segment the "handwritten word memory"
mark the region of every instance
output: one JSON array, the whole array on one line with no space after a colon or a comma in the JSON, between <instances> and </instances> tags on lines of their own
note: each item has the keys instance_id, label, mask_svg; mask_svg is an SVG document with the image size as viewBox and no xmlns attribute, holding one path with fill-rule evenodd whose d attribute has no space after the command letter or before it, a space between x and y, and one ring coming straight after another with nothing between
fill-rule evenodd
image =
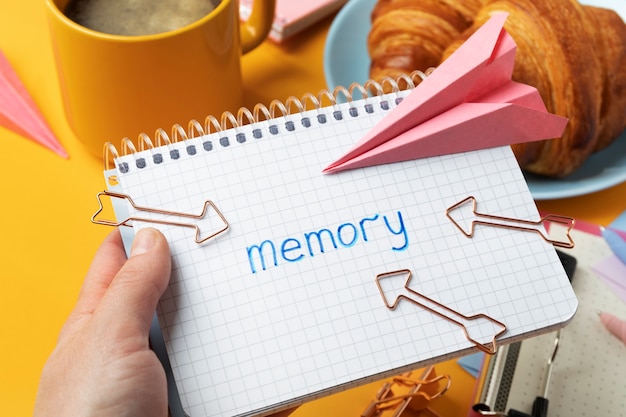
<instances>
[{"instance_id":1,"label":"handwritten word memory","mask_svg":"<svg viewBox=\"0 0 626 417\"><path fill-rule=\"evenodd\" d=\"M252 274L260 270L265 270L272 266L276 267L281 263L297 262L307 257L319 256L329 250L336 250L340 248L351 248L358 244L362 244L374 240L374 228L382 226L387 235L394 239L394 243L390 241L390 249L394 251L405 251L409 245L408 236L401 212L397 211L397 219L391 219L386 215L375 214L355 222L345 222L333 229L326 227L318 230L306 232L297 237L290 237L276 241L267 239L262 242L246 247L247 255ZM380 240L380 235L375 237Z\"/></svg>"}]
</instances>

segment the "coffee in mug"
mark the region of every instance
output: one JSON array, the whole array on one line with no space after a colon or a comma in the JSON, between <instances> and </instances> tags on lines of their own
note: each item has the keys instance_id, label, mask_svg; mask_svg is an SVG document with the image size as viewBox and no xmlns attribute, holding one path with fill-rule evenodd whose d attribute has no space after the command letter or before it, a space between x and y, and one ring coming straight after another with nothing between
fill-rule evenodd
<instances>
[{"instance_id":1,"label":"coffee in mug","mask_svg":"<svg viewBox=\"0 0 626 417\"><path fill-rule=\"evenodd\" d=\"M236 112L242 104L244 90L241 69L241 56L261 44L270 30L274 18L275 0L255 0L249 20L241 21L238 0L79 0L83 3L101 3L98 13L116 13L141 20L148 17L154 5L168 2L191 10L190 2L213 2L214 8L209 12L195 10L203 17L174 30L167 29L182 23L159 27L162 33L137 35L119 35L88 28L71 20L65 13L71 0L46 0L51 39L65 112L70 127L92 154L102 157L106 142L118 143L126 137L133 139L142 137L142 143L147 143L145 135L161 138L163 133L171 130L173 139L180 133L176 125L187 126L190 119L202 123L209 114L218 117L225 111ZM123 5L143 3L146 8L142 13L133 13ZM145 31L148 24L144 22L133 25Z\"/></svg>"},{"instance_id":2,"label":"coffee in mug","mask_svg":"<svg viewBox=\"0 0 626 417\"><path fill-rule=\"evenodd\" d=\"M188 25L200 19L210 13L221 0L70 0L64 11L66 16L80 25L99 32L117 35L132 36L149 35L171 31Z\"/></svg>"}]
</instances>

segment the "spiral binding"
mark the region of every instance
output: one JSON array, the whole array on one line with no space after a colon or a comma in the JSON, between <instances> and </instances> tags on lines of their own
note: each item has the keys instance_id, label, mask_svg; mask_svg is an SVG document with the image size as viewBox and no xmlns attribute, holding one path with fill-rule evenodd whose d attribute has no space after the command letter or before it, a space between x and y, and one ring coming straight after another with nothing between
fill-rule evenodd
<instances>
[{"instance_id":1,"label":"spiral binding","mask_svg":"<svg viewBox=\"0 0 626 417\"><path fill-rule=\"evenodd\" d=\"M252 111L247 108L243 107L238 110L236 116L230 112L224 112L219 119L211 115L207 116L203 124L195 120L189 121L186 131L179 123L172 126L170 136L164 129L159 128L155 131L154 140L145 133L138 134L138 148L128 136L121 140L121 152L109 141L104 146L104 162L105 170L115 168L114 160L122 156L130 155L137 152L164 146L209 134L273 119L278 117L291 115L314 109L320 109L338 104L342 96L348 102L356 101L355 94L358 93L360 99L413 89L435 69L430 68L424 72L415 71L408 75L402 75L395 79L388 77L381 79L381 81L369 80L363 84L353 83L348 87L338 86L331 92L327 90L321 90L317 96L307 92L301 99L292 96L288 97L284 103L276 99L272 101L268 107L260 103L255 105Z\"/></svg>"}]
</instances>

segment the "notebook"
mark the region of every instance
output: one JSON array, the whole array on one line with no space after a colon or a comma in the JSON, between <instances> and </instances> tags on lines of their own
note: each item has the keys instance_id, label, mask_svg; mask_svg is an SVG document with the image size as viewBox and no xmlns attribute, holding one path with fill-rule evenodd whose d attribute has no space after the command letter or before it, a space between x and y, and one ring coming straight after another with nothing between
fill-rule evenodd
<instances>
[{"instance_id":1,"label":"notebook","mask_svg":"<svg viewBox=\"0 0 626 417\"><path fill-rule=\"evenodd\" d=\"M268 37L275 42L280 43L302 31L340 9L348 0L276 0L276 6L275 17ZM240 0L240 12L242 19L246 20L250 16L253 0Z\"/></svg>"},{"instance_id":2,"label":"notebook","mask_svg":"<svg viewBox=\"0 0 626 417\"><path fill-rule=\"evenodd\" d=\"M178 138L161 131L153 138L141 134L138 143L124 139L121 146L107 145L105 179L114 206L117 222L134 227L123 229L127 248L135 231L147 226L160 228L170 243L173 266L171 282L158 307L158 321L164 343L160 349L158 333L152 336L170 376L170 403L174 415L205 416L267 415L334 392L481 350L496 338L497 325L481 320L459 324L459 315L488 317L507 326L503 334L497 333L498 346L562 327L573 315L578 303L554 248L536 233L477 224L473 237L465 236L446 214L449 208L472 196L480 212L517 219L539 220L539 214L512 151L508 146L353 169L333 174L322 174L323 168L339 157L409 94L410 90L377 93L319 104L333 95L325 92L249 110L208 118L204 127L192 121L186 136L179 125L171 129ZM198 224L191 216L204 212ZM472 212L460 215L471 222ZM388 308L398 294L396 308Z\"/></svg>"}]
</instances>

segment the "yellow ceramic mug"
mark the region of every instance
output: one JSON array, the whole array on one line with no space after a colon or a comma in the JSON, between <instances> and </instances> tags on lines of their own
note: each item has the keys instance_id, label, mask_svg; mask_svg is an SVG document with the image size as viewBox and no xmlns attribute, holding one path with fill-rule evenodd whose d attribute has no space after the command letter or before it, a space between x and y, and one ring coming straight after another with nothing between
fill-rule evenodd
<instances>
[{"instance_id":1,"label":"yellow ceramic mug","mask_svg":"<svg viewBox=\"0 0 626 417\"><path fill-rule=\"evenodd\" d=\"M264 40L271 27L274 13L275 0L255 0L250 18L244 23L240 23L238 0L221 0L214 10L196 22L172 31L152 35L128 36L106 34L86 28L69 19L63 12L69 0L46 0L53 48L66 114L70 125L78 138L94 154L101 156L104 143L108 141L118 143L124 137L136 138L140 133L153 134L158 127L168 131L176 123L185 126L191 118L202 122L207 115L220 116L223 111L236 111L242 103L241 55L255 48Z\"/></svg>"}]
</instances>

